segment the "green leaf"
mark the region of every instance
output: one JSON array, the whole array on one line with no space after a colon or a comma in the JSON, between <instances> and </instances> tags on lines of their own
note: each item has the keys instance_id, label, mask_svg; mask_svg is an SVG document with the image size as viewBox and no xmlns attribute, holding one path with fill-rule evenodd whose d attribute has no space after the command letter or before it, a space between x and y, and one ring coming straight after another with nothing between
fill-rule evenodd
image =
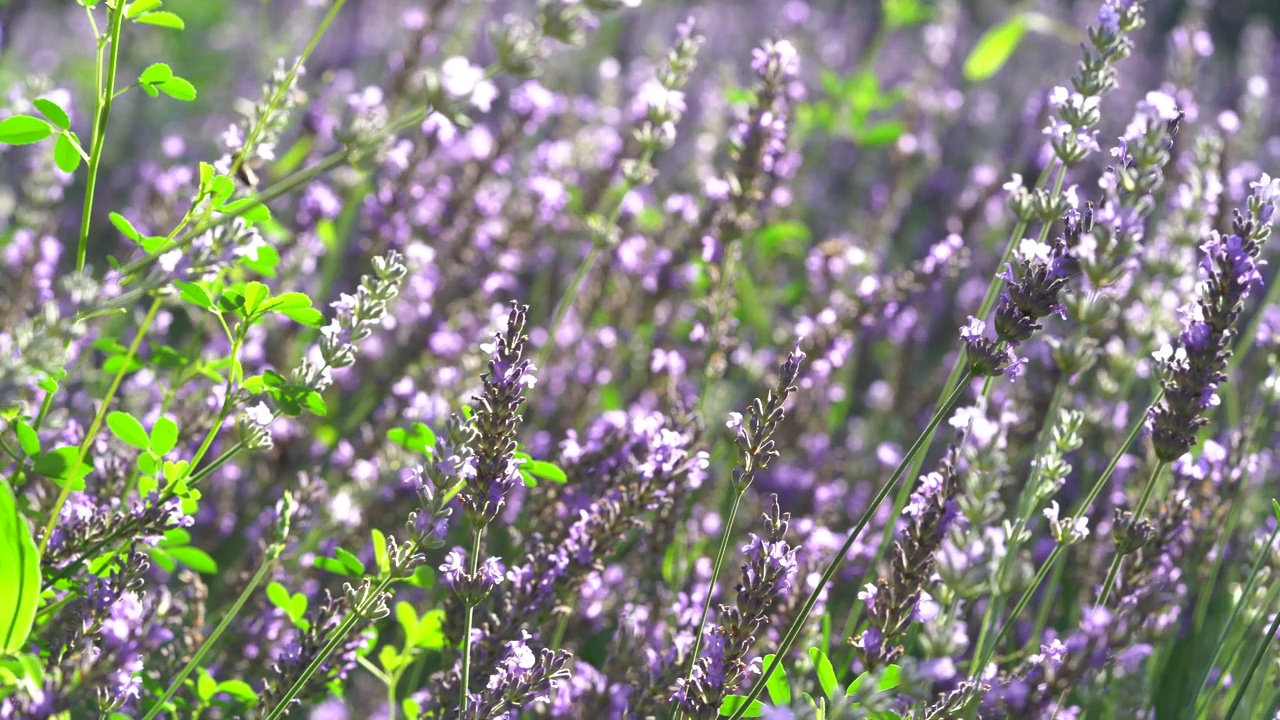
<instances>
[{"instance_id":1,"label":"green leaf","mask_svg":"<svg viewBox=\"0 0 1280 720\"><path fill-rule=\"evenodd\" d=\"M168 64L162 63L156 63L148 66L139 76L137 81L141 84L159 84L167 82L175 76L172 69Z\"/></svg>"},{"instance_id":2,"label":"green leaf","mask_svg":"<svg viewBox=\"0 0 1280 720\"><path fill-rule=\"evenodd\" d=\"M175 286L179 288L179 297L194 305L203 309L210 310L214 310L214 303L205 290L199 285L195 283L183 281L175 281Z\"/></svg>"},{"instance_id":3,"label":"green leaf","mask_svg":"<svg viewBox=\"0 0 1280 720\"><path fill-rule=\"evenodd\" d=\"M165 572L172 573L176 570L176 564L173 558L166 549L153 547L145 549L153 562Z\"/></svg>"},{"instance_id":4,"label":"green leaf","mask_svg":"<svg viewBox=\"0 0 1280 720\"><path fill-rule=\"evenodd\" d=\"M774 670L766 682L766 689L769 695L771 704L777 707L790 707L792 697L790 687L783 667L780 663ZM763 658L761 670L765 669L773 662L775 655L769 654Z\"/></svg>"},{"instance_id":5,"label":"green leaf","mask_svg":"<svg viewBox=\"0 0 1280 720\"><path fill-rule=\"evenodd\" d=\"M882 692L888 691L898 687L901 680L901 668L896 665L888 665L883 671L877 686L878 690Z\"/></svg>"},{"instance_id":6,"label":"green leaf","mask_svg":"<svg viewBox=\"0 0 1280 720\"><path fill-rule=\"evenodd\" d=\"M219 567L210 555L201 549L191 546L169 548L168 552L179 562L202 574L209 575L216 575Z\"/></svg>"},{"instance_id":7,"label":"green leaf","mask_svg":"<svg viewBox=\"0 0 1280 720\"><path fill-rule=\"evenodd\" d=\"M220 207L223 205L235 190L234 182L229 178L223 175L217 175L211 180L210 185L211 200L215 206Z\"/></svg>"},{"instance_id":8,"label":"green leaf","mask_svg":"<svg viewBox=\"0 0 1280 720\"><path fill-rule=\"evenodd\" d=\"M352 576L348 569L338 560L333 558L322 556L314 557L313 564L314 568L342 576Z\"/></svg>"},{"instance_id":9,"label":"green leaf","mask_svg":"<svg viewBox=\"0 0 1280 720\"><path fill-rule=\"evenodd\" d=\"M23 453L30 457L34 457L40 453L40 442L36 431L22 418L16 418L14 422L14 430Z\"/></svg>"},{"instance_id":10,"label":"green leaf","mask_svg":"<svg viewBox=\"0 0 1280 720\"><path fill-rule=\"evenodd\" d=\"M202 702L207 703L211 700L217 689L217 681L203 668L198 668L198 677L196 683L196 689L197 695Z\"/></svg>"},{"instance_id":11,"label":"green leaf","mask_svg":"<svg viewBox=\"0 0 1280 720\"><path fill-rule=\"evenodd\" d=\"M162 0L135 0L125 7L124 13L126 18L132 19L142 14L159 8L162 4Z\"/></svg>"},{"instance_id":12,"label":"green leaf","mask_svg":"<svg viewBox=\"0 0 1280 720\"><path fill-rule=\"evenodd\" d=\"M241 198L225 205L221 209L225 214L237 215L252 223L262 223L271 221L271 214L268 207L255 198Z\"/></svg>"},{"instance_id":13,"label":"green leaf","mask_svg":"<svg viewBox=\"0 0 1280 720\"><path fill-rule=\"evenodd\" d=\"M0 121L0 143L12 145L24 145L38 142L52 135L53 129L47 121L29 115L15 115Z\"/></svg>"},{"instance_id":14,"label":"green leaf","mask_svg":"<svg viewBox=\"0 0 1280 720\"><path fill-rule=\"evenodd\" d=\"M264 283L253 281L246 284L244 291L244 311L245 315L250 316L256 314L262 305L270 296L270 290Z\"/></svg>"},{"instance_id":15,"label":"green leaf","mask_svg":"<svg viewBox=\"0 0 1280 720\"><path fill-rule=\"evenodd\" d=\"M1280 502L1273 498L1272 501L1273 508L1273 512L1279 523L1280 521Z\"/></svg>"},{"instance_id":16,"label":"green leaf","mask_svg":"<svg viewBox=\"0 0 1280 720\"><path fill-rule=\"evenodd\" d=\"M176 446L178 438L178 427L173 420L163 416L158 418L152 429L150 437L150 448L157 456L163 456L167 454Z\"/></svg>"},{"instance_id":17,"label":"green leaf","mask_svg":"<svg viewBox=\"0 0 1280 720\"><path fill-rule=\"evenodd\" d=\"M303 398L303 403L309 412L318 417L327 417L327 405L320 394L314 391L308 391Z\"/></svg>"},{"instance_id":18,"label":"green leaf","mask_svg":"<svg viewBox=\"0 0 1280 720\"><path fill-rule=\"evenodd\" d=\"M161 547L181 546L189 544L191 539L190 533L183 528L174 528L165 532L164 536L160 543Z\"/></svg>"},{"instance_id":19,"label":"green leaf","mask_svg":"<svg viewBox=\"0 0 1280 720\"><path fill-rule=\"evenodd\" d=\"M257 694L249 684L242 680L233 679L218 683L217 692L226 694L238 701L242 703L257 702Z\"/></svg>"},{"instance_id":20,"label":"green leaf","mask_svg":"<svg viewBox=\"0 0 1280 720\"><path fill-rule=\"evenodd\" d=\"M815 647L809 649L809 655L814 664L820 687L827 698L834 699L838 688L836 677L831 662L820 648Z\"/></svg>"},{"instance_id":21,"label":"green leaf","mask_svg":"<svg viewBox=\"0 0 1280 720\"><path fill-rule=\"evenodd\" d=\"M165 11L156 11L147 13L136 18L135 22L156 26L180 30L185 29L185 24L179 16L173 13Z\"/></svg>"},{"instance_id":22,"label":"green leaf","mask_svg":"<svg viewBox=\"0 0 1280 720\"><path fill-rule=\"evenodd\" d=\"M411 645L416 633L419 621L418 617L411 603L402 601L395 604L395 615L402 628L406 638L406 646Z\"/></svg>"},{"instance_id":23,"label":"green leaf","mask_svg":"<svg viewBox=\"0 0 1280 720\"><path fill-rule=\"evenodd\" d=\"M73 140L66 134L60 134L55 142L54 149L54 157L55 165L65 173L72 173L79 167L82 157Z\"/></svg>"},{"instance_id":24,"label":"green leaf","mask_svg":"<svg viewBox=\"0 0 1280 720\"><path fill-rule=\"evenodd\" d=\"M428 448L433 448L436 442L436 435L428 425L416 421L409 432L401 428L393 428L386 433L388 439L410 451L426 455Z\"/></svg>"},{"instance_id":25,"label":"green leaf","mask_svg":"<svg viewBox=\"0 0 1280 720\"><path fill-rule=\"evenodd\" d=\"M420 702L410 696L402 701L402 711L407 720L420 720L421 716L421 706Z\"/></svg>"},{"instance_id":26,"label":"green leaf","mask_svg":"<svg viewBox=\"0 0 1280 720\"><path fill-rule=\"evenodd\" d=\"M56 103L46 98L42 98L32 101L35 108L52 124L62 130L70 130L70 119L67 113Z\"/></svg>"},{"instance_id":27,"label":"green leaf","mask_svg":"<svg viewBox=\"0 0 1280 720\"><path fill-rule=\"evenodd\" d=\"M322 313L313 308L294 308L277 312L305 326L312 327L322 327L325 323L325 319Z\"/></svg>"},{"instance_id":28,"label":"green leaf","mask_svg":"<svg viewBox=\"0 0 1280 720\"><path fill-rule=\"evenodd\" d=\"M442 649L446 643L443 627L445 617L445 613L443 609L436 608L429 611L419 619L413 641L413 646L429 651Z\"/></svg>"},{"instance_id":29,"label":"green leaf","mask_svg":"<svg viewBox=\"0 0 1280 720\"><path fill-rule=\"evenodd\" d=\"M128 219L117 213L113 212L109 214L109 221L124 235L135 242L141 242L142 238L142 234L134 227Z\"/></svg>"},{"instance_id":30,"label":"green leaf","mask_svg":"<svg viewBox=\"0 0 1280 720\"><path fill-rule=\"evenodd\" d=\"M357 576L364 574L365 570L364 564L355 555L340 547L334 549L335 558L352 574Z\"/></svg>"},{"instance_id":31,"label":"green leaf","mask_svg":"<svg viewBox=\"0 0 1280 720\"><path fill-rule=\"evenodd\" d=\"M718 713L723 716L731 716L745 703L746 699L744 696L736 695L728 695L724 700ZM762 717L765 706L760 700L753 700L741 717Z\"/></svg>"},{"instance_id":32,"label":"green leaf","mask_svg":"<svg viewBox=\"0 0 1280 720\"><path fill-rule=\"evenodd\" d=\"M14 495L6 480L0 477L0 589L0 650L0 654L18 653L25 646L33 625L39 600L41 583L40 557L29 526L20 512Z\"/></svg>"},{"instance_id":33,"label":"green leaf","mask_svg":"<svg viewBox=\"0 0 1280 720\"><path fill-rule=\"evenodd\" d=\"M74 446L65 446L48 452L42 453L34 459L33 466L34 472L49 479L59 486L69 485L72 491L84 490L84 477L92 470L92 466L87 462L83 462L76 468L75 463L79 456L79 449Z\"/></svg>"},{"instance_id":34,"label":"green leaf","mask_svg":"<svg viewBox=\"0 0 1280 720\"><path fill-rule=\"evenodd\" d=\"M290 597L289 591L280 583L276 581L272 581L266 588L266 594L269 601L278 608L288 613Z\"/></svg>"},{"instance_id":35,"label":"green leaf","mask_svg":"<svg viewBox=\"0 0 1280 720\"><path fill-rule=\"evenodd\" d=\"M855 144L866 147L880 147L893 143L907 131L906 124L896 120L890 120L870 125L856 130L853 137Z\"/></svg>"},{"instance_id":36,"label":"green leaf","mask_svg":"<svg viewBox=\"0 0 1280 720\"><path fill-rule=\"evenodd\" d=\"M984 32L963 64L963 76L970 81L983 81L994 75L1007 62L1019 45L1027 30L1026 17L1022 14L1016 14Z\"/></svg>"},{"instance_id":37,"label":"green leaf","mask_svg":"<svg viewBox=\"0 0 1280 720\"><path fill-rule=\"evenodd\" d=\"M197 96L196 89L190 82L183 78L175 76L162 84L156 86L160 91L177 100L187 102L195 100Z\"/></svg>"},{"instance_id":38,"label":"green leaf","mask_svg":"<svg viewBox=\"0 0 1280 720\"><path fill-rule=\"evenodd\" d=\"M536 460L527 460L521 467L526 470L531 474L539 478L562 484L567 482L567 476L564 471L554 464L549 462Z\"/></svg>"},{"instance_id":39,"label":"green leaf","mask_svg":"<svg viewBox=\"0 0 1280 720\"><path fill-rule=\"evenodd\" d=\"M113 411L107 415L107 424L113 434L128 445L143 451L150 449L150 441L147 433L141 422L127 412Z\"/></svg>"},{"instance_id":40,"label":"green leaf","mask_svg":"<svg viewBox=\"0 0 1280 720\"><path fill-rule=\"evenodd\" d=\"M371 535L375 556L375 562L378 569L384 571L389 568L387 561L387 543L385 534L376 528L371 529Z\"/></svg>"}]
</instances>

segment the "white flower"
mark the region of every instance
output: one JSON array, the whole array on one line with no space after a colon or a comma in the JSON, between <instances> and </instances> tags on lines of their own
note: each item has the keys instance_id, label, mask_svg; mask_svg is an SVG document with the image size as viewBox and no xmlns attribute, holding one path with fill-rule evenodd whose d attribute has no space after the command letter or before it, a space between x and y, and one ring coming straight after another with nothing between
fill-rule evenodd
<instances>
[{"instance_id":1,"label":"white flower","mask_svg":"<svg viewBox=\"0 0 1280 720\"><path fill-rule=\"evenodd\" d=\"M726 427L737 430L743 424L743 415L738 412L730 412L728 415L728 419L726 423Z\"/></svg>"}]
</instances>

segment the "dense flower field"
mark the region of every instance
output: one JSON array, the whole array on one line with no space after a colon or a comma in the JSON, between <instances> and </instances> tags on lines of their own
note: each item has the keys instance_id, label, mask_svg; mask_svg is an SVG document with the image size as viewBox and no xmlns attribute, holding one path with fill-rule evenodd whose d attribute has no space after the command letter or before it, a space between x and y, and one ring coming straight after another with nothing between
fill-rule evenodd
<instances>
[{"instance_id":1,"label":"dense flower field","mask_svg":"<svg viewBox=\"0 0 1280 720\"><path fill-rule=\"evenodd\" d=\"M1280 64L1269 3L1150 0L718 0L0 0L0 718L914 718L1246 719L1280 717L1280 517L1276 449L1280 399L1280 303L1271 236L1280 178L1280 113L1270 88Z\"/></svg>"}]
</instances>

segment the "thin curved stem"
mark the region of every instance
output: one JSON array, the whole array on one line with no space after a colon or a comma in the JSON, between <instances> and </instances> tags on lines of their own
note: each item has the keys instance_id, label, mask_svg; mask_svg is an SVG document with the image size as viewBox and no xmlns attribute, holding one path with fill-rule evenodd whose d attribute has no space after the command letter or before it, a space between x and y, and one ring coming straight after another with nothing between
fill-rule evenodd
<instances>
[{"instance_id":1,"label":"thin curved stem","mask_svg":"<svg viewBox=\"0 0 1280 720\"><path fill-rule=\"evenodd\" d=\"M459 716L465 717L469 702L469 686L471 665L472 637L475 604L467 600L463 630L463 643L461 663L459 710ZM470 561L470 573L472 578L478 575L480 550L483 531L482 527L477 526L473 530Z\"/></svg>"},{"instance_id":2,"label":"thin curved stem","mask_svg":"<svg viewBox=\"0 0 1280 720\"><path fill-rule=\"evenodd\" d=\"M83 464L107 414L112 401L146 333L161 307L161 300L158 296L153 301L122 361L78 450L76 462L72 467L72 472L77 472ZM44 555L61 510L72 490L72 482L68 479L63 482L61 490L50 512L39 547L40 557Z\"/></svg>"},{"instance_id":3,"label":"thin curved stem","mask_svg":"<svg viewBox=\"0 0 1280 720\"><path fill-rule=\"evenodd\" d=\"M803 629L804 625L822 593L863 531L882 503L893 490L918 452L923 449L932 433L945 417L949 416L966 391L965 382L971 374L966 367L956 388L937 409L925 429L913 444L886 483L871 500L867 509L825 569L775 651L773 660L760 677L770 677L790 651ZM764 690L765 683L756 683L739 706L728 720L739 720Z\"/></svg>"},{"instance_id":4,"label":"thin curved stem","mask_svg":"<svg viewBox=\"0 0 1280 720\"><path fill-rule=\"evenodd\" d=\"M121 32L124 21L125 3L121 1L109 6L108 40L110 48L105 70L105 81L99 72L98 94L87 166L86 187L79 233L76 260L76 273L83 273L87 255L87 246L98 174L105 145L106 132L115 92ZM99 51L99 67L101 70L101 55Z\"/></svg>"},{"instance_id":5,"label":"thin curved stem","mask_svg":"<svg viewBox=\"0 0 1280 720\"><path fill-rule=\"evenodd\" d=\"M1154 492L1161 474L1168 463L1160 460L1154 467L1141 496L1132 513L1133 522L1139 521ZM1119 570L1124 558L1125 554L1117 551L1112 561L1097 602L1098 606L1105 606L1118 576Z\"/></svg>"}]
</instances>

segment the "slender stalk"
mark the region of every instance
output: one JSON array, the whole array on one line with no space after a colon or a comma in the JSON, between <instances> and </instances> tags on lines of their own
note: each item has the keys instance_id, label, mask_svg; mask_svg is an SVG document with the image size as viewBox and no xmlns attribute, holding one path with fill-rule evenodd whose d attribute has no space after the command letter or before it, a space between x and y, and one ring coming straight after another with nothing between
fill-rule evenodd
<instances>
[{"instance_id":1,"label":"slender stalk","mask_svg":"<svg viewBox=\"0 0 1280 720\"><path fill-rule=\"evenodd\" d=\"M459 715L465 717L469 701L469 688L472 642L472 632L475 604L469 601L466 604L463 632L463 643L461 665ZM473 528L470 561L470 572L472 579L478 574L479 566L479 559L483 530L482 526Z\"/></svg>"},{"instance_id":2,"label":"slender stalk","mask_svg":"<svg viewBox=\"0 0 1280 720\"><path fill-rule=\"evenodd\" d=\"M982 651L982 655L975 657L980 658L970 669L971 678L979 678L994 654L996 648L1016 619L1029 602L1031 597L1057 562L1065 546L1059 543L1055 547L1049 556L1041 566L1031 583L1023 593L987 648Z\"/></svg>"},{"instance_id":3,"label":"slender stalk","mask_svg":"<svg viewBox=\"0 0 1280 720\"><path fill-rule=\"evenodd\" d=\"M1242 611L1245 603L1252 595L1275 540L1280 531L1280 524L1271 533L1263 550L1256 558L1245 586L1225 623L1220 631L1212 652L1199 680L1193 687L1196 692L1195 712L1193 716L1198 717L1203 711L1200 701L1203 689L1213 668L1221 655L1231 629ZM1206 707L1210 697L1206 696L1203 699Z\"/></svg>"},{"instance_id":4,"label":"slender stalk","mask_svg":"<svg viewBox=\"0 0 1280 720\"><path fill-rule=\"evenodd\" d=\"M1154 467L1132 515L1132 522L1139 521L1151 498L1158 483L1159 477L1168 463L1160 460ZM1098 605L1105 606L1117 578L1119 570L1125 556L1123 553L1117 552L1112 561L1098 600Z\"/></svg>"},{"instance_id":5,"label":"slender stalk","mask_svg":"<svg viewBox=\"0 0 1280 720\"><path fill-rule=\"evenodd\" d=\"M788 629L774 654L774 659L764 671L760 677L770 677L790 651L802 630L819 597L873 516L903 475L916 454L922 451L932 433L945 417L949 415L966 392L965 382L971 373L965 368L956 388L936 410L925 429L913 444L886 483L871 500L868 507L839 549L824 570L818 582L806 599L800 611ZM756 683L728 720L739 720L764 690L764 683Z\"/></svg>"},{"instance_id":6,"label":"slender stalk","mask_svg":"<svg viewBox=\"0 0 1280 720\"><path fill-rule=\"evenodd\" d=\"M1231 720L1241 703L1253 677L1275 637L1276 632L1280 629L1280 612L1277 612L1266 633L1265 638L1257 650L1243 678L1232 702L1224 716L1224 720Z\"/></svg>"},{"instance_id":7,"label":"slender stalk","mask_svg":"<svg viewBox=\"0 0 1280 720\"><path fill-rule=\"evenodd\" d=\"M544 367L555 342L556 335L573 306L582 287L595 264L602 247L606 246L607 238L619 221L625 198L635 187L635 183L628 179L624 183L623 188L607 219L602 231L603 237L596 239L585 257L576 270L568 286L556 305L550 322L547 327L547 334L545 343L538 351L536 367ZM648 165L654 154L654 150L650 148L643 152L639 165L643 167Z\"/></svg>"},{"instance_id":8,"label":"slender stalk","mask_svg":"<svg viewBox=\"0 0 1280 720\"><path fill-rule=\"evenodd\" d=\"M724 527L711 578L707 590L690 657L689 667L685 677L687 683L691 681L701 647L702 641L716 583L723 566L736 517L745 488L734 493L733 499L727 522ZM681 716L682 712L678 704L673 703L671 718L675 720Z\"/></svg>"},{"instance_id":9,"label":"slender stalk","mask_svg":"<svg viewBox=\"0 0 1280 720\"><path fill-rule=\"evenodd\" d=\"M184 681L196 668L241 610L249 598L267 576L279 552L266 557L256 573L211 634L205 639L192 657L174 678L164 693L152 706L142 720L150 720L162 711L165 705L181 687Z\"/></svg>"},{"instance_id":10,"label":"slender stalk","mask_svg":"<svg viewBox=\"0 0 1280 720\"><path fill-rule=\"evenodd\" d=\"M1002 268L1009 260L1026 230L1028 223L1018 219L1009 235L1005 248L993 274L976 317L985 318L994 308L1004 281L999 276ZM911 486L906 484L896 497L891 514L875 556L858 585L862 587L868 583L890 545L896 518L900 515L910 498ZM948 397L961 382L962 375L967 378L963 351L958 356L944 384L941 397ZM864 604L859 600L854 605L846 619L843 636L851 636ZM1056 158L1044 167L1035 184L1036 189L1042 189L1060 166ZM912 478L918 475L933 440L931 435L926 438L923 450L916 458L909 473ZM1055 195L1060 191L1066 168L1062 168L1055 178ZM987 396L991 386L989 381L984 385L983 397ZM1047 223L1041 234L1047 234L1048 227ZM852 649L848 659L852 660Z\"/></svg>"},{"instance_id":11,"label":"slender stalk","mask_svg":"<svg viewBox=\"0 0 1280 720\"><path fill-rule=\"evenodd\" d=\"M279 720L287 710L290 704L319 669L325 660L334 652L364 613L377 601L394 580L389 575L381 580L369 597L368 604L353 608L345 617L324 647L311 661L264 720ZM410 549L414 550L414 544L410 540Z\"/></svg>"},{"instance_id":12,"label":"slender stalk","mask_svg":"<svg viewBox=\"0 0 1280 720\"><path fill-rule=\"evenodd\" d=\"M158 296L153 301L121 363L77 452L77 459L72 468L75 473L82 466L107 414L111 403L146 333L161 307L161 300ZM58 517L71 491L72 483L68 480L62 484L61 490L50 512L39 547L41 558L45 553Z\"/></svg>"},{"instance_id":13,"label":"slender stalk","mask_svg":"<svg viewBox=\"0 0 1280 720\"><path fill-rule=\"evenodd\" d=\"M110 49L105 70L105 80L101 71L101 53L99 52L99 82L86 179L86 187L78 239L76 262L76 273L83 273L86 260L88 239L98 174L105 142L107 127L114 97L119 53L120 39L124 18L125 3L120 0L108 6L109 19L108 30Z\"/></svg>"}]
</instances>

